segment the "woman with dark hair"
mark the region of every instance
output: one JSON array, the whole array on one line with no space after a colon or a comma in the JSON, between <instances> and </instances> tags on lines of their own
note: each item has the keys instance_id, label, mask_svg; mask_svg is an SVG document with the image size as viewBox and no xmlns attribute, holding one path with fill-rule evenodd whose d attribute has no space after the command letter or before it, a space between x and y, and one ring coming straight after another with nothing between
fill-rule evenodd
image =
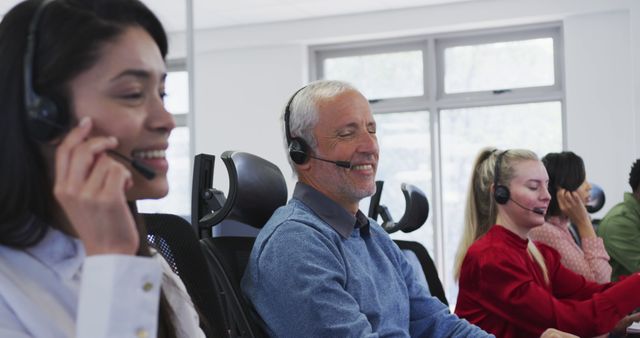
<instances>
[{"instance_id":1,"label":"woman with dark hair","mask_svg":"<svg viewBox=\"0 0 640 338\"><path fill-rule=\"evenodd\" d=\"M601 238L597 237L585 206L589 201L591 186L587 180L583 160L573 152L567 151L559 153L550 153L541 159L549 176L549 192L551 197L544 224L531 230L528 236L533 240L547 245L555 249L560 254L561 262L567 268L591 281L603 284L611 280L611 267L609 263L609 258ZM580 246L576 243L569 229L571 223L575 224L580 238Z\"/></svg>"},{"instance_id":2,"label":"woman with dark hair","mask_svg":"<svg viewBox=\"0 0 640 338\"><path fill-rule=\"evenodd\" d=\"M16 5L0 23L0 189L0 337L202 337L197 314L182 283L160 256L148 247L145 230L135 208L135 200L165 196L168 190L166 151L169 134L176 124L163 105L167 37L158 19L138 0L29 0Z\"/></svg>"}]
</instances>

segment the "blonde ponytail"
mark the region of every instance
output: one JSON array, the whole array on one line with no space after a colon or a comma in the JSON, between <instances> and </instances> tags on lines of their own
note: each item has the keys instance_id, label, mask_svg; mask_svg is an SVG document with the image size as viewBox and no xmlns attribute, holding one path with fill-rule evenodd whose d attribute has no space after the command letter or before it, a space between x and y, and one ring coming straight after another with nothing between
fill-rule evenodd
<instances>
[{"instance_id":1,"label":"blonde ponytail","mask_svg":"<svg viewBox=\"0 0 640 338\"><path fill-rule=\"evenodd\" d=\"M535 262L538 264L542 271L546 285L550 285L549 275L544 258L539 250L535 244L530 240L528 242L527 249L530 254Z\"/></svg>"},{"instance_id":2,"label":"blonde ponytail","mask_svg":"<svg viewBox=\"0 0 640 338\"><path fill-rule=\"evenodd\" d=\"M454 280L459 280L462 263L470 246L480 237L485 234L494 223L496 219L495 204L490 194L493 177L493 167L495 163L496 148L483 148L474 162L472 173L468 188L464 219L464 228L462 237L457 250L454 265Z\"/></svg>"}]
</instances>

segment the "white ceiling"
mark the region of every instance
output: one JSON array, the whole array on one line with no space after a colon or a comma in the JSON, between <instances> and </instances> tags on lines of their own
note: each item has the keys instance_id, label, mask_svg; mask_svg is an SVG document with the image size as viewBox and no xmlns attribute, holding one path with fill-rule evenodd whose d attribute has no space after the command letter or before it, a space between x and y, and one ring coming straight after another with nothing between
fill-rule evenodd
<instances>
[{"instance_id":1,"label":"white ceiling","mask_svg":"<svg viewBox=\"0 0 640 338\"><path fill-rule=\"evenodd\" d=\"M480 0L193 0L194 12L194 25L196 29L215 28L273 22L306 19L311 18L389 10L405 8L429 6L468 1L482 1ZM168 31L181 31L186 29L186 1L172 0L143 0L160 18ZM4 14L20 0L0 0L0 16Z\"/></svg>"}]
</instances>

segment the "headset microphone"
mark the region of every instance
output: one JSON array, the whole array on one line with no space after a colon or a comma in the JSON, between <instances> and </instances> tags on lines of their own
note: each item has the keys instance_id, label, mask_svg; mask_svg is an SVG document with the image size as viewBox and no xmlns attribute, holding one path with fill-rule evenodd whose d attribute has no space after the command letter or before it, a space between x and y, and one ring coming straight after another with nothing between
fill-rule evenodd
<instances>
[{"instance_id":1,"label":"headset microphone","mask_svg":"<svg viewBox=\"0 0 640 338\"><path fill-rule=\"evenodd\" d=\"M306 155L309 157L318 160L330 163L332 163L339 167L347 169L350 169L352 166L351 162L347 161L334 161L310 155Z\"/></svg>"},{"instance_id":2,"label":"headset microphone","mask_svg":"<svg viewBox=\"0 0 640 338\"><path fill-rule=\"evenodd\" d=\"M135 159L130 158L114 150L108 149L110 150L106 150L107 153L131 165L132 168L134 169L144 177L149 180L151 180L156 177L156 172L151 168ZM67 131L67 129L61 125L55 122L48 119L44 119L39 115L29 116L32 121L37 121L46 125L53 130L55 135L61 134Z\"/></svg>"},{"instance_id":3,"label":"headset microphone","mask_svg":"<svg viewBox=\"0 0 640 338\"><path fill-rule=\"evenodd\" d=\"M107 153L130 164L132 168L133 168L144 177L149 180L153 179L156 175L155 171L151 168L142 163L135 159L130 158L116 151L108 149L110 150L106 150ZM56 131L56 133L62 133L66 132L66 128L52 121L45 119L44 120L39 118L39 114L35 116L31 116L30 118L38 121L45 124L49 127Z\"/></svg>"},{"instance_id":4,"label":"headset microphone","mask_svg":"<svg viewBox=\"0 0 640 338\"><path fill-rule=\"evenodd\" d=\"M107 150L106 152L117 157L130 164L132 168L133 168L144 177L149 180L152 180L156 175L155 171L149 167L135 159L132 159L120 153L113 150Z\"/></svg>"},{"instance_id":5,"label":"headset microphone","mask_svg":"<svg viewBox=\"0 0 640 338\"><path fill-rule=\"evenodd\" d=\"M513 202L520 207L525 210L530 211L539 215L545 215L545 212L543 208L540 208L536 207L532 209L530 209L526 207L514 200L515 199L510 198L509 200Z\"/></svg>"}]
</instances>

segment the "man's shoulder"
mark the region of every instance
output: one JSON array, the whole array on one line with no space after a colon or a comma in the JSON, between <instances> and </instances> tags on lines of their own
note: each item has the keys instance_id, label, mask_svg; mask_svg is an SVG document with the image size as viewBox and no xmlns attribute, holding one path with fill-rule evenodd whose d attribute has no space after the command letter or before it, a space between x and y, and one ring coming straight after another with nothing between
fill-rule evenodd
<instances>
[{"instance_id":1,"label":"man's shoulder","mask_svg":"<svg viewBox=\"0 0 640 338\"><path fill-rule=\"evenodd\" d=\"M298 242L320 237L328 239L339 236L311 210L302 203L294 199L289 202L288 204L277 209L258 235L256 243L287 241L295 239Z\"/></svg>"},{"instance_id":2,"label":"man's shoulder","mask_svg":"<svg viewBox=\"0 0 640 338\"><path fill-rule=\"evenodd\" d=\"M267 232L272 231L282 226L305 229L309 227L316 228L321 228L320 225L326 223L308 207L303 203L295 199L291 199L288 204L277 209L261 231L267 230Z\"/></svg>"},{"instance_id":3,"label":"man's shoulder","mask_svg":"<svg viewBox=\"0 0 640 338\"><path fill-rule=\"evenodd\" d=\"M599 235L603 235L605 233L609 231L615 231L617 227L621 224L626 224L630 222L638 221L638 216L635 210L623 202L621 202L612 207L602 219L599 224L598 230Z\"/></svg>"}]
</instances>

